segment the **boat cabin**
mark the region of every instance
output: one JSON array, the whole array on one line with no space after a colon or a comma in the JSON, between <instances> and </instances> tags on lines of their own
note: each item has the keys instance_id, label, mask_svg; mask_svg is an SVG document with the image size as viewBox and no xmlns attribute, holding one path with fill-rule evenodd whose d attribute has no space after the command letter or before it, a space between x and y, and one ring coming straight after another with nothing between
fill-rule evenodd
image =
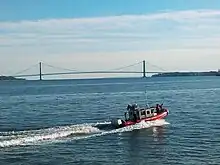
<instances>
[{"instance_id":1,"label":"boat cabin","mask_svg":"<svg viewBox=\"0 0 220 165\"><path fill-rule=\"evenodd\" d=\"M125 120L128 121L128 120L135 121L147 118L152 117L156 115L157 115L156 109L155 107L147 108L140 108L134 105L130 106L129 108L129 105L127 109L128 111L128 115L127 117L127 112L125 112Z\"/></svg>"}]
</instances>

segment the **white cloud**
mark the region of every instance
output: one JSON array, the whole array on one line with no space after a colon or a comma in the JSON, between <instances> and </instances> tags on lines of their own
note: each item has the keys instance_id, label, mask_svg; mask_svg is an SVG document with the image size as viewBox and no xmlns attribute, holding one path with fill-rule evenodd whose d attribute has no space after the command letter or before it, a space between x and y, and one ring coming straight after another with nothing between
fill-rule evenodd
<instances>
[{"instance_id":1,"label":"white cloud","mask_svg":"<svg viewBox=\"0 0 220 165\"><path fill-rule=\"evenodd\" d=\"M170 11L145 15L127 15L106 17L92 18L62 19L56 19L33 21L7 22L0 22L0 73L10 74L39 61L45 61L50 64L68 68L76 68L88 70L97 69L107 69L125 65L131 63L145 59L150 62L160 63L161 67L165 67L169 70L199 70L216 69L220 66L216 61L220 61L220 55L218 55L220 51L219 45L220 37L220 10L193 10L189 11Z\"/></svg>"}]
</instances>

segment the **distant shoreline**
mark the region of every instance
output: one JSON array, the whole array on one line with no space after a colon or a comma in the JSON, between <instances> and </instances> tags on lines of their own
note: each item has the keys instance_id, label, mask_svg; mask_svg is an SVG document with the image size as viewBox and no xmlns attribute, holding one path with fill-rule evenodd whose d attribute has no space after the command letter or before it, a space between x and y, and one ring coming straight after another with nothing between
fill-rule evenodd
<instances>
[{"instance_id":1,"label":"distant shoreline","mask_svg":"<svg viewBox=\"0 0 220 165\"><path fill-rule=\"evenodd\" d=\"M16 78L12 76L0 76L0 81L3 80L25 80L27 79L20 78Z\"/></svg>"},{"instance_id":2,"label":"distant shoreline","mask_svg":"<svg viewBox=\"0 0 220 165\"><path fill-rule=\"evenodd\" d=\"M220 72L218 71L211 71L207 72L169 72L156 74L151 76L152 77L174 77L189 76L220 76Z\"/></svg>"}]
</instances>

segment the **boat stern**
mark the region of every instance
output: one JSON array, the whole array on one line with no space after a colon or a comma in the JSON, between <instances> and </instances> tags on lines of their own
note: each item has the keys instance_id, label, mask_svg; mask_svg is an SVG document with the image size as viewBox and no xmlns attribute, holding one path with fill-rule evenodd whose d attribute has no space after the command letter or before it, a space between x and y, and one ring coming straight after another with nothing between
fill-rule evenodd
<instances>
[{"instance_id":1,"label":"boat stern","mask_svg":"<svg viewBox=\"0 0 220 165\"><path fill-rule=\"evenodd\" d=\"M122 119L112 119L111 121L111 125L115 127L116 128L118 128L123 127L123 123L124 123Z\"/></svg>"}]
</instances>

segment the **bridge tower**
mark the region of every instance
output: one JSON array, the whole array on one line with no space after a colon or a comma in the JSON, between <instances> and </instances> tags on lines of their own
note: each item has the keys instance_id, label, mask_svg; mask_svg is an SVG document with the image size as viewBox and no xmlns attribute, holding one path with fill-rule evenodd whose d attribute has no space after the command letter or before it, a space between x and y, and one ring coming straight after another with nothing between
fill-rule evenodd
<instances>
[{"instance_id":1,"label":"bridge tower","mask_svg":"<svg viewBox=\"0 0 220 165\"><path fill-rule=\"evenodd\" d=\"M143 78L147 77L146 76L146 63L144 59L143 61Z\"/></svg>"},{"instance_id":2,"label":"bridge tower","mask_svg":"<svg viewBox=\"0 0 220 165\"><path fill-rule=\"evenodd\" d=\"M42 80L42 63L40 61L39 66L39 72L40 70L39 75L39 80Z\"/></svg>"}]
</instances>

